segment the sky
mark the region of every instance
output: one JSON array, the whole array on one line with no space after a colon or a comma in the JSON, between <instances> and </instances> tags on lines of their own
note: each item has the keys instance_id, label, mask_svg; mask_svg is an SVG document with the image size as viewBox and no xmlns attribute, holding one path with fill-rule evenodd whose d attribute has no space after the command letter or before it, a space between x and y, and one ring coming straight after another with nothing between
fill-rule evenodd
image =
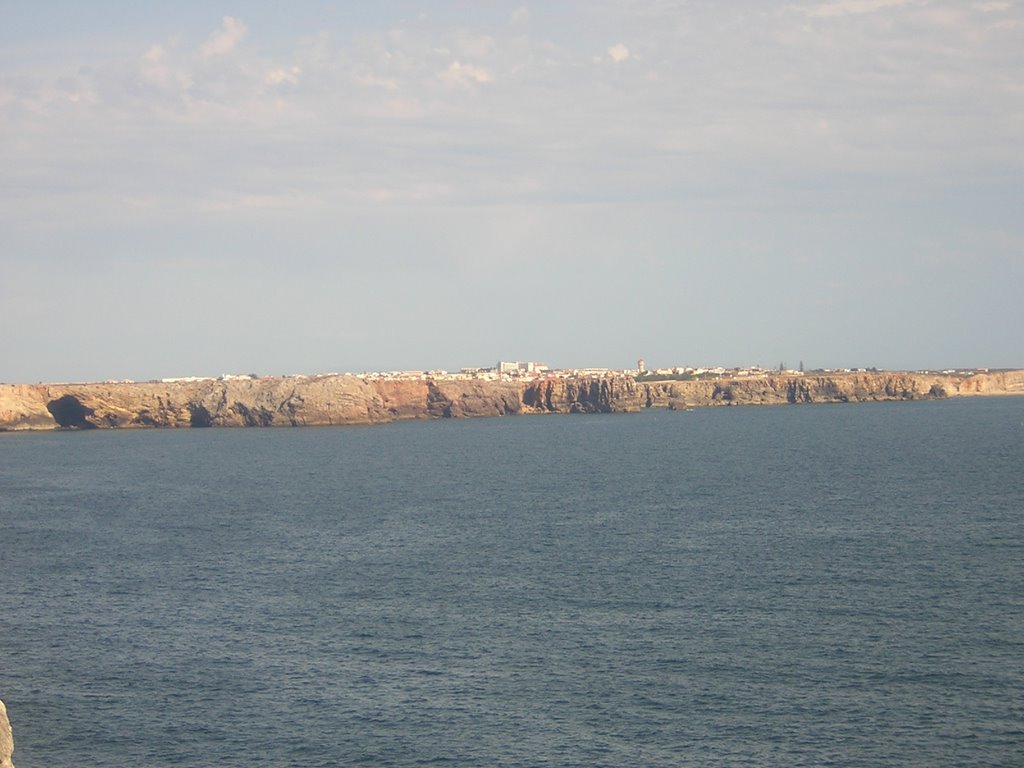
<instances>
[{"instance_id":1,"label":"sky","mask_svg":"<svg viewBox=\"0 0 1024 768\"><path fill-rule=\"evenodd\" d=\"M239 373L280 374L488 366L500 360L535 360L554 367L726 365L889 368L1024 367L1024 0L553 0L507 3L496 0L246 3L0 0L0 382L75 381Z\"/></svg>"}]
</instances>

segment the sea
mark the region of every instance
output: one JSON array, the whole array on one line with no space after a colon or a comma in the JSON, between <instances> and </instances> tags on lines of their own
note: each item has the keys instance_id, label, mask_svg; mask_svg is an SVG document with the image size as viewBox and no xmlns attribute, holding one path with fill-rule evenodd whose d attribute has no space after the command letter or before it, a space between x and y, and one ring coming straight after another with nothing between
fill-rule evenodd
<instances>
[{"instance_id":1,"label":"sea","mask_svg":"<svg viewBox=\"0 0 1024 768\"><path fill-rule=\"evenodd\" d=\"M620 415L571 415L407 422L368 427L59 432L0 435L0 691L14 727L17 768L157 768L169 766L1024 766L1024 397L895 403L719 408Z\"/></svg>"}]
</instances>

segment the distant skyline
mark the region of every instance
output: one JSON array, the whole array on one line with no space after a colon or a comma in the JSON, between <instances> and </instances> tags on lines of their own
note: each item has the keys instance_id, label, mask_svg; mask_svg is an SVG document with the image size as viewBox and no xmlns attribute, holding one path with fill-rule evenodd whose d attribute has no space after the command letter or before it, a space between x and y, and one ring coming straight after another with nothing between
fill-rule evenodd
<instances>
[{"instance_id":1,"label":"distant skyline","mask_svg":"<svg viewBox=\"0 0 1024 768\"><path fill-rule=\"evenodd\" d=\"M202 375L456 368L505 360L540 360L556 367L714 365L905 368L1024 367L1024 2L1018 0L675 1L436 2L159 4L6 0L0 11L0 382L70 381Z\"/></svg>"}]
</instances>

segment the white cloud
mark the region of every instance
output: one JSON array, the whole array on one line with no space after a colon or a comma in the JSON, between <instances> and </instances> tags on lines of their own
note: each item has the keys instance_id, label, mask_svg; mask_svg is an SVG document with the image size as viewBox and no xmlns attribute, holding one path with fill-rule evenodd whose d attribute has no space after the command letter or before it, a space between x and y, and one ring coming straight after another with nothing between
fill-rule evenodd
<instances>
[{"instance_id":1,"label":"white cloud","mask_svg":"<svg viewBox=\"0 0 1024 768\"><path fill-rule=\"evenodd\" d=\"M393 78L387 78L369 74L365 75L361 74L353 75L353 81L359 85L371 88L381 88L390 91L397 91L399 87L398 81Z\"/></svg>"},{"instance_id":2,"label":"white cloud","mask_svg":"<svg viewBox=\"0 0 1024 768\"><path fill-rule=\"evenodd\" d=\"M289 68L275 68L268 71L264 79L266 85L273 86L287 83L294 85L298 84L302 69L296 65Z\"/></svg>"},{"instance_id":3,"label":"white cloud","mask_svg":"<svg viewBox=\"0 0 1024 768\"><path fill-rule=\"evenodd\" d=\"M144 61L151 64L159 64L164 60L166 53L166 48L162 45L157 44L150 47L143 56Z\"/></svg>"},{"instance_id":4,"label":"white cloud","mask_svg":"<svg viewBox=\"0 0 1024 768\"><path fill-rule=\"evenodd\" d=\"M424 203L437 204L450 202L453 192L450 185L440 182L423 181L396 188L392 187L377 187L357 192L354 202L362 201L377 204L412 203Z\"/></svg>"},{"instance_id":5,"label":"white cloud","mask_svg":"<svg viewBox=\"0 0 1024 768\"><path fill-rule=\"evenodd\" d=\"M143 54L140 69L140 75L144 82L161 90L179 92L188 90L191 84L191 77L186 71L172 67L170 62L167 48L160 44L154 44Z\"/></svg>"},{"instance_id":6,"label":"white cloud","mask_svg":"<svg viewBox=\"0 0 1024 768\"><path fill-rule=\"evenodd\" d=\"M244 192L265 187L264 174L274 173L301 193L322 194L325 200L494 200L652 197L715 182L716 158L725 163L757 162L767 176L872 170L893 176L959 167L1003 167L1019 155L1019 119L1010 107L1019 93L1019 55L1010 35L980 37L1002 16L982 16L966 3L962 25L939 28L926 15L945 6L913 0L805 0L800 14L693 17L684 28L672 28L664 18L642 20L648 35L618 19L597 37L596 62L615 67L617 78L584 64L590 59L550 38L503 27L403 27L401 35L375 29L352 41L323 36L295 40L292 50L277 56L261 53L263 39L238 47L246 26L230 17L208 41L165 39L118 66L66 73L70 84L58 93L41 76L35 89L0 73L0 117L15 121L25 148L0 149L0 165L28 168L35 151L57 176L61 165L46 159L71 143L60 138L71 129L110 150L74 160L109 183L110 168L129 156L117 192L136 195L141 165L163 180L161 196L183 200L204 168L223 167L217 178L238 179L238 187L225 190L231 205L246 210L284 204ZM914 8L869 38L838 24L811 31L804 18L813 8L859 14L899 4ZM486 88L490 107L481 111L463 97ZM954 63L937 52L954 43L966 55ZM234 49L234 54L215 68L202 57ZM624 43L643 38L643 69L631 65L642 59ZM158 137L179 148L174 152L153 150ZM376 165L368 146L388 148ZM214 152L230 136L240 146ZM522 175L532 179L525 187L509 183ZM279 143L289 151L267 153L264 148ZM357 191L342 194L340 178ZM71 110L73 98L89 107Z\"/></svg>"},{"instance_id":7,"label":"white cloud","mask_svg":"<svg viewBox=\"0 0 1024 768\"><path fill-rule=\"evenodd\" d=\"M206 213L219 214L252 212L283 213L321 210L324 206L324 201L317 196L293 192L287 192L280 194L261 194L249 193L234 197L212 197L196 202L196 209Z\"/></svg>"},{"instance_id":8,"label":"white cloud","mask_svg":"<svg viewBox=\"0 0 1024 768\"><path fill-rule=\"evenodd\" d=\"M466 88L479 84L485 84L493 81L492 75L485 69L472 65L465 65L455 60L448 68L438 76L445 84Z\"/></svg>"},{"instance_id":9,"label":"white cloud","mask_svg":"<svg viewBox=\"0 0 1024 768\"><path fill-rule=\"evenodd\" d=\"M621 42L607 49L608 54L614 62L619 63L628 60L631 56L629 49Z\"/></svg>"},{"instance_id":10,"label":"white cloud","mask_svg":"<svg viewBox=\"0 0 1024 768\"><path fill-rule=\"evenodd\" d=\"M520 7L513 11L509 18L509 23L513 25L519 25L527 23L530 18L530 13L527 7Z\"/></svg>"},{"instance_id":11,"label":"white cloud","mask_svg":"<svg viewBox=\"0 0 1024 768\"><path fill-rule=\"evenodd\" d=\"M230 16L224 16L222 28L210 37L200 50L201 55L206 58L230 53L245 36L248 30L245 24L240 20Z\"/></svg>"},{"instance_id":12,"label":"white cloud","mask_svg":"<svg viewBox=\"0 0 1024 768\"><path fill-rule=\"evenodd\" d=\"M976 9L984 13L1001 12L1005 12L1011 8L1011 4L1008 2L1000 0L995 0L988 2L981 2L973 4Z\"/></svg>"},{"instance_id":13,"label":"white cloud","mask_svg":"<svg viewBox=\"0 0 1024 768\"><path fill-rule=\"evenodd\" d=\"M472 59L482 59L488 56L493 51L495 44L494 39L488 35L476 35L460 34L456 41L457 49L455 54Z\"/></svg>"},{"instance_id":14,"label":"white cloud","mask_svg":"<svg viewBox=\"0 0 1024 768\"><path fill-rule=\"evenodd\" d=\"M834 0L836 1L818 5L811 9L810 15L817 17L835 17L871 13L891 8L897 8L909 5L915 4L916 0Z\"/></svg>"}]
</instances>

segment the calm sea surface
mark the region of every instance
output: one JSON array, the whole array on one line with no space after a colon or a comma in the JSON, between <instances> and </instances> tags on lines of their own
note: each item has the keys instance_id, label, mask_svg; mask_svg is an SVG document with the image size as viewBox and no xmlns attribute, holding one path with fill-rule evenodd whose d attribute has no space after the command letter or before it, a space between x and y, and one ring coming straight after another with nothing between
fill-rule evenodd
<instances>
[{"instance_id":1,"label":"calm sea surface","mask_svg":"<svg viewBox=\"0 0 1024 768\"><path fill-rule=\"evenodd\" d=\"M18 768L208 766L881 766L1024 765L1024 397L917 403L713 409L618 416L563 416L407 423L365 428L143 431L0 435L0 689L13 720Z\"/></svg>"}]
</instances>

